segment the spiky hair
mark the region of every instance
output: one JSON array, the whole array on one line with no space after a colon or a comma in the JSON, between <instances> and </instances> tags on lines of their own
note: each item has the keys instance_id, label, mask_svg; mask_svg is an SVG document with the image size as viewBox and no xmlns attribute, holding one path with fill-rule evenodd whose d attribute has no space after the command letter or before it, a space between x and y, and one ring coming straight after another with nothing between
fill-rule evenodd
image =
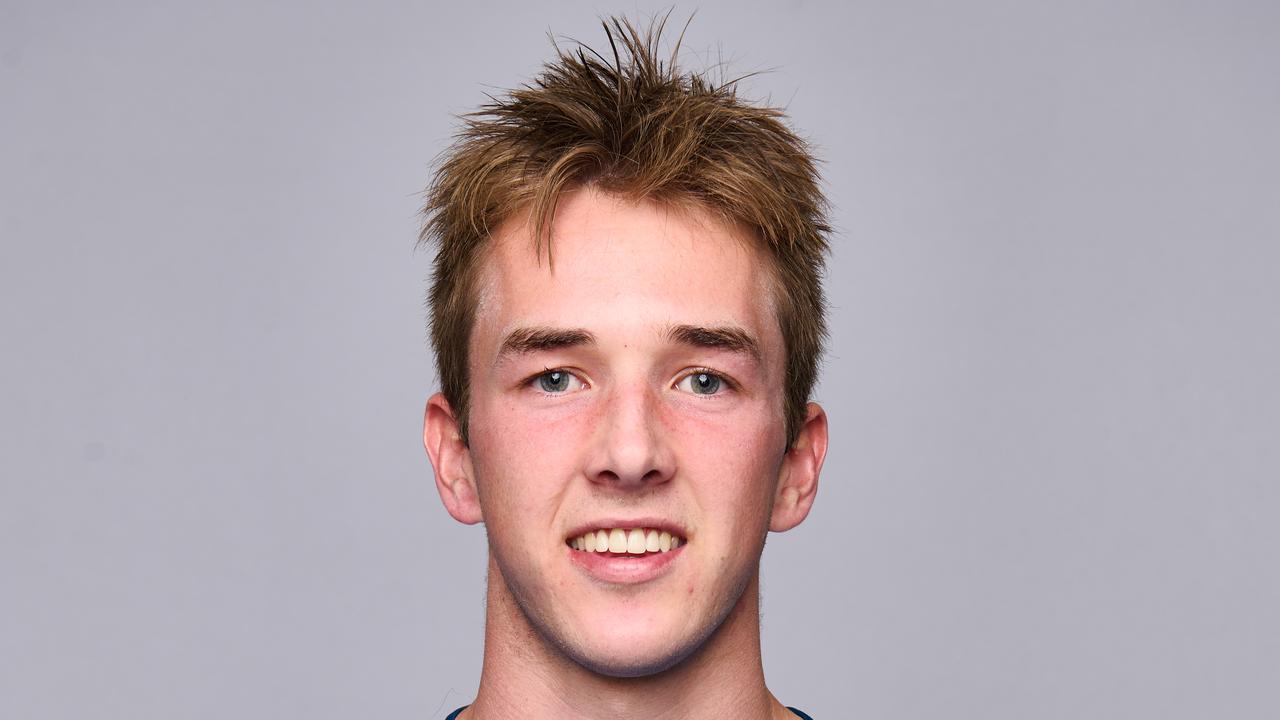
<instances>
[{"instance_id":1,"label":"spiky hair","mask_svg":"<svg viewBox=\"0 0 1280 720\"><path fill-rule=\"evenodd\" d=\"M660 51L665 17L641 29L622 17L602 22L610 50L608 57L580 43L567 50L556 45L554 58L531 83L500 96L463 118L464 124L452 147L445 153L427 193L421 242L436 244L429 299L431 334L443 393L458 416L465 440L470 396L467 357L476 304L475 283L487 238L505 221L522 215L534 229L538 251L552 252L550 230L558 199L567 191L589 186L626 199L693 205L751 233L770 259L776 311L786 349L785 408L788 443L795 437L816 377L826 331L822 278L830 230L815 161L806 142L788 127L779 108L751 104L737 96L736 81L712 82L709 72L684 72L677 65L679 38L665 60Z\"/></svg>"}]
</instances>

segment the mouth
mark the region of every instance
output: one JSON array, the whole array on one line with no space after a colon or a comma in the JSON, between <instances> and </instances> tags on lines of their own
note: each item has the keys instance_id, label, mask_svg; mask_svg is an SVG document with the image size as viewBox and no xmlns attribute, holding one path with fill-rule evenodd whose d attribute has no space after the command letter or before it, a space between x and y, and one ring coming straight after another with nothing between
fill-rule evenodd
<instances>
[{"instance_id":1,"label":"mouth","mask_svg":"<svg viewBox=\"0 0 1280 720\"><path fill-rule=\"evenodd\" d=\"M636 520L629 522L610 522L608 526L581 527L565 540L566 553L571 563L593 581L609 586L635 585L657 580L672 571L674 565L684 554L687 536L682 529L652 520L645 521Z\"/></svg>"},{"instance_id":2,"label":"mouth","mask_svg":"<svg viewBox=\"0 0 1280 720\"><path fill-rule=\"evenodd\" d=\"M641 557L652 554L669 552L678 548L687 543L684 538L665 529L647 527L621 528L614 527L591 529L566 539L566 544L575 551L619 557Z\"/></svg>"}]
</instances>

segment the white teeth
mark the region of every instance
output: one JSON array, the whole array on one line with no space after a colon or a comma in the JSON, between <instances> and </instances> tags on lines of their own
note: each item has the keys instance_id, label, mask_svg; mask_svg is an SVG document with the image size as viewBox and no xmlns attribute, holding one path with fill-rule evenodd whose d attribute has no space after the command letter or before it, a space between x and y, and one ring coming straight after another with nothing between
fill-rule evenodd
<instances>
[{"instance_id":1,"label":"white teeth","mask_svg":"<svg viewBox=\"0 0 1280 720\"><path fill-rule=\"evenodd\" d=\"M645 532L641 529L632 529L627 535L627 552L630 554L637 554L644 553L646 549Z\"/></svg>"},{"instance_id":2,"label":"white teeth","mask_svg":"<svg viewBox=\"0 0 1280 720\"><path fill-rule=\"evenodd\" d=\"M636 555L674 550L684 544L683 540L667 531L641 528L612 528L587 532L568 541L569 545L576 550L586 552L606 553Z\"/></svg>"}]
</instances>

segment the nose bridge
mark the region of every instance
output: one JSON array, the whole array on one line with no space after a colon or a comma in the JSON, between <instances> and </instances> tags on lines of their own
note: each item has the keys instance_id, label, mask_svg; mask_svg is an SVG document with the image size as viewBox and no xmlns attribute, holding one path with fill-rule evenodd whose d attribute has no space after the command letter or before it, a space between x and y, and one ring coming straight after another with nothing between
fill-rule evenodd
<instances>
[{"instance_id":1,"label":"nose bridge","mask_svg":"<svg viewBox=\"0 0 1280 720\"><path fill-rule=\"evenodd\" d=\"M591 473L594 479L632 486L663 481L671 475L670 454L666 446L660 415L660 400L652 388L638 383L616 386L608 391L604 416L598 427L599 438L597 464Z\"/></svg>"}]
</instances>

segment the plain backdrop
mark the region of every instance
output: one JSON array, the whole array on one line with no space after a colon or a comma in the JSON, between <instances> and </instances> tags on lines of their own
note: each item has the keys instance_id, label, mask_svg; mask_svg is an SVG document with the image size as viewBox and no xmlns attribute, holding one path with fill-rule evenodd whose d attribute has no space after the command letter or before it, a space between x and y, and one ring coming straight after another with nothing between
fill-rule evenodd
<instances>
[{"instance_id":1,"label":"plain backdrop","mask_svg":"<svg viewBox=\"0 0 1280 720\"><path fill-rule=\"evenodd\" d=\"M813 515L796 531L771 537L763 562L765 667L773 692L819 719L1280 718L1280 6L1267 2L787 2L677 4L677 25L694 12L683 62L753 73L742 94L783 105L820 154L837 230L830 274L833 339L817 397L829 410L834 441ZM435 384L423 324L428 254L414 249L422 187L463 113L494 91L528 81L551 52L547 31L603 45L598 16L621 11L643 20L668 6L625 3L1 2L0 16L0 716L6 719L439 718L473 698L481 660L484 529L454 524L440 506L419 437L423 404Z\"/></svg>"}]
</instances>

